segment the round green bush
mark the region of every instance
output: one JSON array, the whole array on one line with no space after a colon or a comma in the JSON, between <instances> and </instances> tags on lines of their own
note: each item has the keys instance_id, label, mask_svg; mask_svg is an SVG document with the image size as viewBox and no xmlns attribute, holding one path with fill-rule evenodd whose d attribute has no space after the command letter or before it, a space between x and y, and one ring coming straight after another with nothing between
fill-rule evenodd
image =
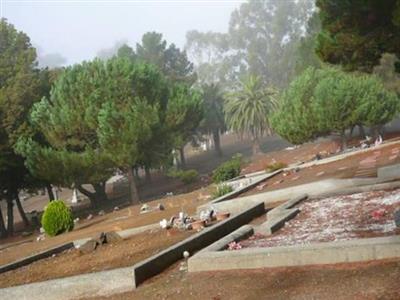
<instances>
[{"instance_id":1,"label":"round green bush","mask_svg":"<svg viewBox=\"0 0 400 300\"><path fill-rule=\"evenodd\" d=\"M56 200L49 203L46 208L42 216L41 222L46 234L50 236L54 236L73 229L74 225L72 213L70 209L66 206L64 202L60 200Z\"/></svg>"},{"instance_id":2,"label":"round green bush","mask_svg":"<svg viewBox=\"0 0 400 300\"><path fill-rule=\"evenodd\" d=\"M212 177L214 183L218 183L232 179L240 175L242 162L242 157L239 155L235 155L232 159L222 164L217 168L214 171Z\"/></svg>"}]
</instances>

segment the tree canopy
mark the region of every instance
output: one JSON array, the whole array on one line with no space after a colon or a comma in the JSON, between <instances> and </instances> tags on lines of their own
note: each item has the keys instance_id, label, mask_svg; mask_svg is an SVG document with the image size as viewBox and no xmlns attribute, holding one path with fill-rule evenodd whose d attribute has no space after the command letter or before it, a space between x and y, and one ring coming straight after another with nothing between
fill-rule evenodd
<instances>
[{"instance_id":1,"label":"tree canopy","mask_svg":"<svg viewBox=\"0 0 400 300\"><path fill-rule=\"evenodd\" d=\"M344 147L346 141L345 130L357 125L364 125L370 127L383 125L393 119L399 110L399 102L395 93L388 91L377 77L369 75L353 74L348 74L338 69L330 67L319 69L309 68L293 81L283 94L277 110L272 119L273 128L278 134L294 144L301 144L319 137L335 133L342 135Z\"/></svg>"},{"instance_id":2,"label":"tree canopy","mask_svg":"<svg viewBox=\"0 0 400 300\"><path fill-rule=\"evenodd\" d=\"M398 34L400 30L400 0L387 0L383 1L369 0L338 1L334 0L317 0L316 4L318 8L322 24L322 30L318 37L317 53L323 61L333 64L339 64L349 71L357 70L370 73L375 65L378 65L379 60L383 53L392 53L400 57L400 35Z\"/></svg>"},{"instance_id":3,"label":"tree canopy","mask_svg":"<svg viewBox=\"0 0 400 300\"><path fill-rule=\"evenodd\" d=\"M18 208L25 222L27 222L20 203L18 195L21 189L31 187L38 184L25 167L23 158L14 152L14 147L19 135L29 132L28 119L28 114L34 102L39 98L42 91L39 71L36 66L36 51L31 45L29 37L24 33L16 30L13 25L9 24L5 19L1 19L0 22L0 158L0 197L7 200L8 212L8 231L11 235L13 231L13 200L17 202ZM2 218L0 221L0 235L4 236L6 234Z\"/></svg>"},{"instance_id":4,"label":"tree canopy","mask_svg":"<svg viewBox=\"0 0 400 300\"><path fill-rule=\"evenodd\" d=\"M105 62L97 60L66 68L55 83L48 98L44 98L34 106L31 116L33 124L44 137L49 146L44 145L31 138L19 140L18 150L26 157L28 167L37 176L65 186L76 186L95 203L96 199L106 198L104 191L104 183L117 168L128 169L139 159L140 146L151 137L151 128L157 119L157 109L163 109L161 104L167 93L165 81L157 69L149 65L133 63L127 59L112 59ZM81 185L92 184L96 193L91 193Z\"/></svg>"}]
</instances>

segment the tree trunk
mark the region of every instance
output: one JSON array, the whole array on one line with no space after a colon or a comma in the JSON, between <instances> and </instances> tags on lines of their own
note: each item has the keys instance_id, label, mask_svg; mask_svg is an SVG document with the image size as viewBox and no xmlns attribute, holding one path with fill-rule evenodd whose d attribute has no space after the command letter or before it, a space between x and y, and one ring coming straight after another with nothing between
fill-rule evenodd
<instances>
[{"instance_id":1,"label":"tree trunk","mask_svg":"<svg viewBox=\"0 0 400 300\"><path fill-rule=\"evenodd\" d=\"M46 183L46 189L48 194L49 200L50 202L55 200L55 198L52 187L50 183Z\"/></svg>"},{"instance_id":2,"label":"tree trunk","mask_svg":"<svg viewBox=\"0 0 400 300\"><path fill-rule=\"evenodd\" d=\"M105 192L105 184L92 184L93 188L94 188L95 192L90 192L84 188L83 187L82 185L77 186L78 191L89 198L90 201L93 208L98 208L99 204L99 202L108 200L107 195Z\"/></svg>"},{"instance_id":3,"label":"tree trunk","mask_svg":"<svg viewBox=\"0 0 400 300\"><path fill-rule=\"evenodd\" d=\"M260 143L258 139L259 138L253 138L252 145L252 154L255 155L259 154L261 152Z\"/></svg>"},{"instance_id":4,"label":"tree trunk","mask_svg":"<svg viewBox=\"0 0 400 300\"><path fill-rule=\"evenodd\" d=\"M385 125L379 125L377 126L378 134L380 134L383 139L385 132Z\"/></svg>"},{"instance_id":5,"label":"tree trunk","mask_svg":"<svg viewBox=\"0 0 400 300\"><path fill-rule=\"evenodd\" d=\"M362 125L358 125L359 133L359 135L361 139L365 139L366 136L364 128Z\"/></svg>"},{"instance_id":6,"label":"tree trunk","mask_svg":"<svg viewBox=\"0 0 400 300\"><path fill-rule=\"evenodd\" d=\"M355 125L351 127L350 130L350 136L349 134L350 138L353 136L353 132L356 126L357 125Z\"/></svg>"},{"instance_id":7,"label":"tree trunk","mask_svg":"<svg viewBox=\"0 0 400 300\"><path fill-rule=\"evenodd\" d=\"M93 208L97 208L98 206L98 204L96 198L94 197L94 193L92 193L87 190L81 185L80 185L78 186L77 187L78 191L82 193L84 195L89 198L91 205Z\"/></svg>"},{"instance_id":8,"label":"tree trunk","mask_svg":"<svg viewBox=\"0 0 400 300\"><path fill-rule=\"evenodd\" d=\"M108 200L107 193L106 195L105 187L106 183L104 182L100 182L102 183L93 184L94 189L95 191L95 195L97 202L104 202Z\"/></svg>"},{"instance_id":9,"label":"tree trunk","mask_svg":"<svg viewBox=\"0 0 400 300\"><path fill-rule=\"evenodd\" d=\"M4 220L1 208L1 205L0 208L0 238L4 238L7 237L7 230L5 226Z\"/></svg>"},{"instance_id":10,"label":"tree trunk","mask_svg":"<svg viewBox=\"0 0 400 300\"><path fill-rule=\"evenodd\" d=\"M27 227L31 224L30 223L25 213L19 198L18 194L17 194L15 199L19 213L26 227Z\"/></svg>"},{"instance_id":11,"label":"tree trunk","mask_svg":"<svg viewBox=\"0 0 400 300\"><path fill-rule=\"evenodd\" d=\"M151 183L152 179L151 180L151 175L150 168L149 167L145 167L145 177L146 183Z\"/></svg>"},{"instance_id":12,"label":"tree trunk","mask_svg":"<svg viewBox=\"0 0 400 300\"><path fill-rule=\"evenodd\" d=\"M220 142L220 134L218 128L217 130L213 130L213 134L212 132L213 137L214 145L217 156L220 157L222 156L222 152Z\"/></svg>"},{"instance_id":13,"label":"tree trunk","mask_svg":"<svg viewBox=\"0 0 400 300\"><path fill-rule=\"evenodd\" d=\"M184 152L184 147L183 147L179 148L180 157L181 167L181 168L185 168L186 166L186 164Z\"/></svg>"},{"instance_id":14,"label":"tree trunk","mask_svg":"<svg viewBox=\"0 0 400 300\"><path fill-rule=\"evenodd\" d=\"M131 204L139 204L140 202L139 194L137 188L136 182L134 174L133 169L134 168L130 167L128 169L129 193L129 197Z\"/></svg>"},{"instance_id":15,"label":"tree trunk","mask_svg":"<svg viewBox=\"0 0 400 300\"><path fill-rule=\"evenodd\" d=\"M347 140L346 135L344 129L341 133L341 150L343 151L347 149Z\"/></svg>"},{"instance_id":16,"label":"tree trunk","mask_svg":"<svg viewBox=\"0 0 400 300\"><path fill-rule=\"evenodd\" d=\"M14 231L14 224L13 207L14 203L12 198L8 198L7 201L7 228L8 236L12 236Z\"/></svg>"},{"instance_id":17,"label":"tree trunk","mask_svg":"<svg viewBox=\"0 0 400 300\"><path fill-rule=\"evenodd\" d=\"M137 167L132 168L134 169L134 176L135 176L138 181L140 177L139 174L139 168Z\"/></svg>"}]
</instances>

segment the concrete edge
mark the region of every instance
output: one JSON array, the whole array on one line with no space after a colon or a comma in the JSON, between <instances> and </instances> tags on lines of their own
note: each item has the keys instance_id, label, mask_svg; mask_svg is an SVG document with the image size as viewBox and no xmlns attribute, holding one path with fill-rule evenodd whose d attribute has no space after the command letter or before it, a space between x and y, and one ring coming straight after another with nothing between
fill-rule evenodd
<instances>
[{"instance_id":1,"label":"concrete edge","mask_svg":"<svg viewBox=\"0 0 400 300\"><path fill-rule=\"evenodd\" d=\"M0 274L9 271L25 266L29 264L38 260L46 258L52 256L53 254L57 254L66 250L74 247L74 243L73 242L69 242L49 249L38 253L4 265L0 266Z\"/></svg>"},{"instance_id":2,"label":"concrete edge","mask_svg":"<svg viewBox=\"0 0 400 300\"><path fill-rule=\"evenodd\" d=\"M268 235L272 234L280 229L284 226L286 222L294 218L300 211L300 209L296 208L292 208L290 209L280 209L278 213L274 214L273 217L260 225L256 227L256 232Z\"/></svg>"},{"instance_id":3,"label":"concrete edge","mask_svg":"<svg viewBox=\"0 0 400 300\"><path fill-rule=\"evenodd\" d=\"M55 299L66 300L90 296L105 296L126 291L132 290L145 280L159 273L172 264L182 258L183 251L188 251L192 253L216 241L257 217L266 211L262 202L245 211L209 227L198 233L164 250L159 253L132 266L105 271L83 274L62 278L1 289L0 299Z\"/></svg>"},{"instance_id":4,"label":"concrete edge","mask_svg":"<svg viewBox=\"0 0 400 300\"><path fill-rule=\"evenodd\" d=\"M241 227L229 234L217 241L200 251L197 253L212 251L219 251L227 248L228 244L234 241L237 242L241 240L245 239L253 235L254 234L254 230L252 226L250 225L243 225Z\"/></svg>"},{"instance_id":5,"label":"concrete edge","mask_svg":"<svg viewBox=\"0 0 400 300\"><path fill-rule=\"evenodd\" d=\"M212 251L200 252L188 260L188 272L210 271L244 269L251 269L296 266L358 262L400 257L400 236L390 236L388 237L369 238L337 242L332 242L303 245L285 246L265 248L248 248L240 250L228 251Z\"/></svg>"},{"instance_id":6,"label":"concrete edge","mask_svg":"<svg viewBox=\"0 0 400 300\"><path fill-rule=\"evenodd\" d=\"M389 189L400 188L400 181L392 181L390 182L380 183L368 185L364 185L347 188L342 189L338 191L332 192L323 193L323 192L316 197L310 197L312 198L329 197L345 195L357 193L367 192L371 191L384 190Z\"/></svg>"},{"instance_id":7,"label":"concrete edge","mask_svg":"<svg viewBox=\"0 0 400 300\"><path fill-rule=\"evenodd\" d=\"M215 199L205 204L200 206L197 208L197 212L200 212L203 208L213 204L232 199L241 194L251 189L255 186L262 182L271 178L275 176L283 171L283 169L281 169L271 173L267 173L261 178L253 182L247 186L231 192ZM247 178L244 175L243 178Z\"/></svg>"},{"instance_id":8,"label":"concrete edge","mask_svg":"<svg viewBox=\"0 0 400 300\"><path fill-rule=\"evenodd\" d=\"M138 263L133 266L135 287L137 286L149 278L159 273L177 261L183 258L182 253L187 250L190 254L203 248L220 239L243 225L248 223L253 219L265 213L265 208L263 203L259 203L244 211L210 227L178 243L143 261Z\"/></svg>"},{"instance_id":9,"label":"concrete edge","mask_svg":"<svg viewBox=\"0 0 400 300\"><path fill-rule=\"evenodd\" d=\"M84 238L80 239L54 247L32 255L28 256L16 261L0 266L0 274L9 271L22 267L39 260L49 257L54 254L57 254L66 250L74 247L78 249L81 245L94 238ZM124 239L126 239L138 234L142 233L148 230L159 228L159 224L155 223L153 224L147 225L139 227L130 228L115 232L119 235Z\"/></svg>"},{"instance_id":10,"label":"concrete edge","mask_svg":"<svg viewBox=\"0 0 400 300\"><path fill-rule=\"evenodd\" d=\"M0 299L8 300L12 299L25 300L39 300L46 299L67 300L78 299L86 297L91 297L108 296L116 293L120 293L130 291L134 289L132 275L133 271L132 267L127 267L93 273L83 274L40 282L33 283L11 287L0 289Z\"/></svg>"}]
</instances>

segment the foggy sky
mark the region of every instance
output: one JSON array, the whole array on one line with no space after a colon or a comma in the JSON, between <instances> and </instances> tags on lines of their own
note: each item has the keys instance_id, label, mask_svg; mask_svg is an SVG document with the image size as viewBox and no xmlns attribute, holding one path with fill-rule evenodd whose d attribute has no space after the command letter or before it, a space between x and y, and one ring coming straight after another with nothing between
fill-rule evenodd
<instances>
[{"instance_id":1,"label":"foggy sky","mask_svg":"<svg viewBox=\"0 0 400 300\"><path fill-rule=\"evenodd\" d=\"M23 31L29 35L34 45L40 47L42 54L51 54L56 53L67 59L67 63L69 64L93 58L99 50L112 47L118 41L128 41L130 45L134 46L145 32L152 31L161 32L169 43L173 42L180 47L184 46L186 32L193 29L204 31L210 30L224 32L228 29L230 13L244 1L189 0L149 1L123 0L109 1L93 0L1 0L2 4L2 15L18 29Z\"/></svg>"}]
</instances>

